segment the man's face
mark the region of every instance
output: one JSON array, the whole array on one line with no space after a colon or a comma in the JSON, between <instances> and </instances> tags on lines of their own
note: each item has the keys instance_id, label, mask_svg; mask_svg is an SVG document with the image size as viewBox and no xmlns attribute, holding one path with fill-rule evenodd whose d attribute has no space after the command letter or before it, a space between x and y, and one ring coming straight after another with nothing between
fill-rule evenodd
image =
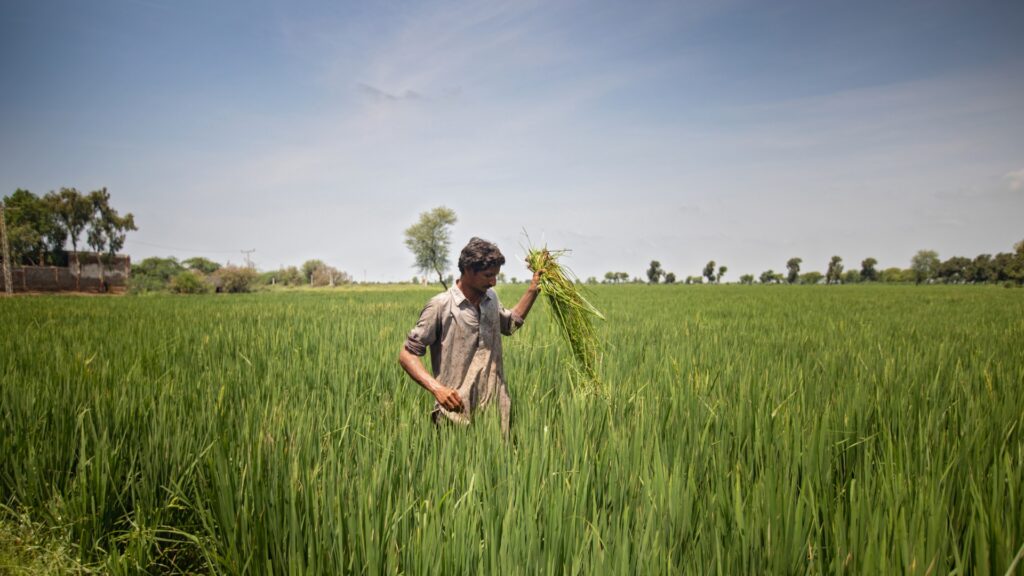
<instances>
[{"instance_id":1,"label":"man's face","mask_svg":"<svg viewBox=\"0 0 1024 576\"><path fill-rule=\"evenodd\" d=\"M489 288L495 286L497 277L500 271L500 266L495 266L479 271L475 271L468 269L462 274L463 287L473 290L479 293L484 293Z\"/></svg>"}]
</instances>

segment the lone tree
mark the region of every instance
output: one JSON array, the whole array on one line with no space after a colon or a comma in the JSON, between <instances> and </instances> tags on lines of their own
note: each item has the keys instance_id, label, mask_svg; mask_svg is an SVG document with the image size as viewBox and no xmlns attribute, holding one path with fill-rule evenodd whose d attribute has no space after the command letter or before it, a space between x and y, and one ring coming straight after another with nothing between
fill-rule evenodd
<instances>
[{"instance_id":1,"label":"lone tree","mask_svg":"<svg viewBox=\"0 0 1024 576\"><path fill-rule=\"evenodd\" d=\"M787 280L789 284L796 284L799 280L800 270L800 266L802 262L802 259L798 257L788 259L786 266L788 271L787 276Z\"/></svg>"},{"instance_id":2,"label":"lone tree","mask_svg":"<svg viewBox=\"0 0 1024 576\"><path fill-rule=\"evenodd\" d=\"M657 284L665 273L662 269L660 262L656 260L651 260L650 267L646 272L650 284Z\"/></svg>"},{"instance_id":3,"label":"lone tree","mask_svg":"<svg viewBox=\"0 0 1024 576\"><path fill-rule=\"evenodd\" d=\"M716 279L715 270L716 264L714 260L710 260L706 265L703 271L703 276L707 278L709 283L714 283Z\"/></svg>"},{"instance_id":4,"label":"lone tree","mask_svg":"<svg viewBox=\"0 0 1024 576\"><path fill-rule=\"evenodd\" d=\"M727 266L722 265L718 267L718 274L716 279L716 283L720 283L725 274L728 270Z\"/></svg>"},{"instance_id":5,"label":"lone tree","mask_svg":"<svg viewBox=\"0 0 1024 576\"><path fill-rule=\"evenodd\" d=\"M445 290L449 289L443 274L449 266L448 254L450 247L450 232L449 227L458 221L454 211L446 207L442 206L427 212L421 213L419 221L405 230L405 244L413 252L415 259L415 267L425 275L436 273Z\"/></svg>"}]
</instances>

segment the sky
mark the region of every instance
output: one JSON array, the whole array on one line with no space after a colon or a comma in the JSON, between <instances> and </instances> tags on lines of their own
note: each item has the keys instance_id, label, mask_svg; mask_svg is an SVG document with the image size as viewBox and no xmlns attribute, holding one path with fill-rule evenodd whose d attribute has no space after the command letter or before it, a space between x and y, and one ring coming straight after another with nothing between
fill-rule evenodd
<instances>
[{"instance_id":1,"label":"sky","mask_svg":"<svg viewBox=\"0 0 1024 576\"><path fill-rule=\"evenodd\" d=\"M455 210L451 260L472 235L495 241L509 260L503 270L509 278L528 276L522 260L529 245L572 250L562 261L583 278L620 270L641 278L652 259L681 278L700 274L708 259L728 267L725 281L771 269L782 272L789 257L802 257L804 270L824 270L831 255L841 255L848 269L873 256L881 267L907 267L916 250L933 249L942 257L1009 251L1024 235L1024 4L1014 1L585 1L410 1L2 0L0 9L0 192L108 188L115 209L133 214L139 230L129 234L125 250L135 262L150 256L202 257L239 265L246 249L259 269L270 270L318 258L362 281L403 281L417 274L402 234L423 212L442 205Z\"/></svg>"}]
</instances>

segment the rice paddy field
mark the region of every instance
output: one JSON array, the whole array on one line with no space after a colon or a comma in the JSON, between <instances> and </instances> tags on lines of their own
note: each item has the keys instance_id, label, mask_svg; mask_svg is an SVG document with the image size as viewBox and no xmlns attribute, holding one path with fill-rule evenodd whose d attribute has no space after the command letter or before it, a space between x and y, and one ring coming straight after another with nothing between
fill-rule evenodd
<instances>
[{"instance_id":1,"label":"rice paddy field","mask_svg":"<svg viewBox=\"0 0 1024 576\"><path fill-rule=\"evenodd\" d=\"M27 521L44 541L67 552L81 571L109 573L351 574L1024 574L1024 290L983 287L843 286L598 286L587 297L608 319L595 325L606 349L599 368L605 394L577 394L566 367L570 357L542 299L520 331L505 340L505 369L514 402L513 440L503 442L495 411L483 413L470 428L434 430L428 420L432 400L397 365L398 350L433 289L363 288L227 296L86 298L44 297L0 299L0 513L6 527ZM504 305L513 306L524 286L500 286ZM8 554L25 543L0 530Z\"/></svg>"}]
</instances>

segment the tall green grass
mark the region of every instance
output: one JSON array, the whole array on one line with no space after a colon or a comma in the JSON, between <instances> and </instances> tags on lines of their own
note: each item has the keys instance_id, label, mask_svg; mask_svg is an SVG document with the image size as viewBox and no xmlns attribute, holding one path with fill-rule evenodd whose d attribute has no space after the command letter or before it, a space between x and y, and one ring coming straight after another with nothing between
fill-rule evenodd
<instances>
[{"instance_id":1,"label":"tall green grass","mask_svg":"<svg viewBox=\"0 0 1024 576\"><path fill-rule=\"evenodd\" d=\"M111 573L204 572L224 574L455 573L585 574L608 573L826 573L1005 574L1021 553L1024 537L1024 292L985 287L619 287L597 287L593 302L609 319L598 326L609 345L602 367L612 400L571 394L559 332L546 314L532 314L523 329L505 342L506 374L514 401L514 441L503 442L496 415L488 412L469 429L435 430L428 422L430 399L400 371L396 352L431 290L361 290L222 296L87 299L53 297L0 299L0 497L4 505L61 533L85 563ZM500 287L503 300L515 301L523 287Z\"/></svg>"}]
</instances>

